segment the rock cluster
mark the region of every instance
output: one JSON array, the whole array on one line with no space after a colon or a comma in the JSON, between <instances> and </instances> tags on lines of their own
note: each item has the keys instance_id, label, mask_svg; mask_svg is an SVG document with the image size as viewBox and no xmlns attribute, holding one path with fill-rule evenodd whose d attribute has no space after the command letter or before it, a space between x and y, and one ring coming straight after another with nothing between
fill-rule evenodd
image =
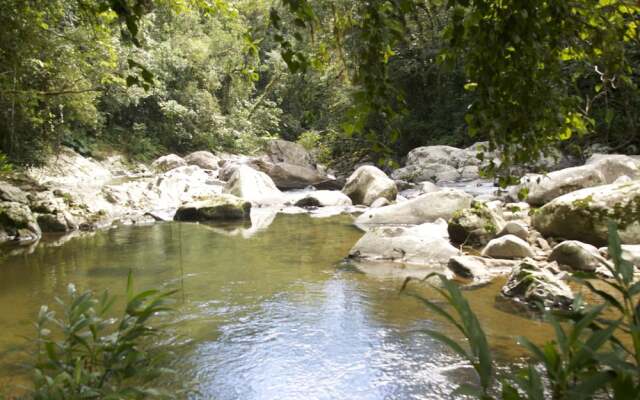
<instances>
[{"instance_id":1,"label":"rock cluster","mask_svg":"<svg viewBox=\"0 0 640 400\"><path fill-rule=\"evenodd\" d=\"M623 246L623 258L640 267L640 167L637 158L621 155L594 155L582 166L563 165L555 169L550 160L544 167L555 171L545 174L527 175L505 193L474 192L475 183L461 184L468 179L479 179L471 171L483 165L475 156L478 146L467 149L458 149L447 146L429 146L415 149L408 155L406 165L392 173L398 187L402 188L394 203L387 205L375 204L356 219L355 224L366 232L348 256L354 260L405 265L407 273L420 278L435 270L475 284L489 281L499 275L508 275L507 282L501 290L502 296L535 307L570 308L574 296L566 281L567 273L584 272L610 276L610 262L605 248L597 249L607 243L609 222L614 221L618 226ZM524 201L514 202L517 193L528 194Z\"/></svg>"},{"instance_id":2,"label":"rock cluster","mask_svg":"<svg viewBox=\"0 0 640 400\"><path fill-rule=\"evenodd\" d=\"M342 185L300 145L282 140L268 142L263 155L253 157L198 151L182 157L172 154L158 158L148 168L143 165L130 166L118 154L98 161L64 149L46 165L0 179L0 241L37 241L43 233L62 233L106 227L116 222L133 223L153 220L205 222L214 230L216 221L251 221L250 227L243 225L226 232L249 237L266 228L278 213L308 213L313 217L325 217L343 213L361 213L353 222L365 232L349 253L349 259L371 272L371 265L393 265L404 275L422 277L431 271L441 272L469 283L485 283L502 274L509 277L501 292L503 296L536 307L569 307L574 296L565 280L566 276L577 271L608 275L610 262L605 246L609 221L617 222L623 246L623 258L636 265L640 265L640 173L638 160L624 155L594 155L582 166L572 166L542 175L527 175L505 193L498 190L490 182L479 180L479 168L496 155L486 152L482 160L476 156L483 143L464 149L442 146L421 147L409 152L405 166L388 175L377 167L366 165L358 167ZM529 193L523 201L515 200L516 193Z\"/></svg>"}]
</instances>

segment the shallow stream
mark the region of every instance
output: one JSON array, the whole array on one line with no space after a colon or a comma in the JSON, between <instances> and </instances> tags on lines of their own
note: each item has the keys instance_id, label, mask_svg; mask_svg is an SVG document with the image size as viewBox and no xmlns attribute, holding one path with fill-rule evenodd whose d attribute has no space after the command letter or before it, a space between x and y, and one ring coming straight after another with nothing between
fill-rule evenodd
<instances>
[{"instance_id":1,"label":"shallow stream","mask_svg":"<svg viewBox=\"0 0 640 400\"><path fill-rule=\"evenodd\" d=\"M137 290L153 287L178 289L176 311L169 319L170 334L183 344L173 363L183 381L192 381L201 398L222 400L239 399L445 399L458 383L469 381L473 375L450 351L421 332L424 328L437 329L452 334L448 326L433 316L411 293L437 298L431 290L415 287L405 294L399 293L401 280L361 274L355 268L340 262L363 233L352 226L352 217L313 218L307 215L279 215L268 228L259 231L236 226L167 223L113 229L71 239L59 247L43 241L30 252L0 251L0 386L14 386L26 381L22 371L14 366L24 359L24 336L34 336L33 320L41 304L54 304L54 297L65 293L68 283L98 291L106 289L123 297L128 271L132 269ZM550 333L544 324L496 308L500 281L490 285L467 292L467 296L487 330L493 347L504 366L517 361L523 353L516 344L514 336L524 334L538 342Z\"/></svg>"}]
</instances>

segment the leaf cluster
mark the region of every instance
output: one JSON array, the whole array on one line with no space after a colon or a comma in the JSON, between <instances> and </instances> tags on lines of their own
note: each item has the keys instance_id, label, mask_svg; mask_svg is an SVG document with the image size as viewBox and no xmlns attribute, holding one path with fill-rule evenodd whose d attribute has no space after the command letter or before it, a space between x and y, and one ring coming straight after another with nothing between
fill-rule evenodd
<instances>
[{"instance_id":1,"label":"leaf cluster","mask_svg":"<svg viewBox=\"0 0 640 400\"><path fill-rule=\"evenodd\" d=\"M153 386L159 377L172 373L160 363L168 356L168 349L154 343L162 332L149 324L158 314L172 311L170 297L175 292L161 292L153 289L134 294L132 276L130 272L127 285L127 302L121 318L109 318L109 313L116 299L105 291L99 298L90 291L80 292L71 284L68 289L67 300L57 299L62 312L60 316L46 306L41 307L36 324L37 331L35 361L33 366L34 378L34 388L31 397L37 399L120 399L167 398L172 396Z\"/></svg>"}]
</instances>

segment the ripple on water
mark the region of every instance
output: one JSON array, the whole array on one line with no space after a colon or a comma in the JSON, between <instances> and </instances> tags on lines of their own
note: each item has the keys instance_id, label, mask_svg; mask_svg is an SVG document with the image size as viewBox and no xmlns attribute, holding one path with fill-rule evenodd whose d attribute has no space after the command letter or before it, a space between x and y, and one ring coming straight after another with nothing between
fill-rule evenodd
<instances>
[{"instance_id":1,"label":"ripple on water","mask_svg":"<svg viewBox=\"0 0 640 400\"><path fill-rule=\"evenodd\" d=\"M260 308L222 327L218 341L200 344L189 362L200 367L195 374L202 398L231 399L389 399L393 398L422 399L442 398L452 390L451 365L454 360L437 344L418 331L425 323L402 327L382 324L370 316L376 304L353 281L345 280L339 275L321 285L312 285L300 294L281 293L270 300L263 302ZM454 369L458 373L465 371L463 367Z\"/></svg>"},{"instance_id":2,"label":"ripple on water","mask_svg":"<svg viewBox=\"0 0 640 400\"><path fill-rule=\"evenodd\" d=\"M231 235L201 225L172 223L141 227L127 227L75 238L58 247L37 246L30 255L10 255L0 259L0 382L23 383L24 379L10 364L21 360L13 350L21 343L20 335L32 335L32 319L41 304L53 304L55 296L65 292L66 285L73 281L79 288L108 289L122 296L128 271L132 269L137 290L152 287L177 288L177 312L166 318L174 342L180 344L174 363L180 381L194 381L199 393L192 398L226 400L323 399L448 399L455 384L472 380L472 372L440 344L421 332L424 328L446 330L416 298L397 293L401 282L354 272L337 266L362 233L352 227L352 219L348 216L320 219L302 215L279 215L267 229L252 231L251 235ZM496 310L494 298L500 287L489 285L480 290L466 292L470 302L487 328L491 339L499 338L504 349L512 351L514 333L533 332L538 328L533 322Z\"/></svg>"}]
</instances>

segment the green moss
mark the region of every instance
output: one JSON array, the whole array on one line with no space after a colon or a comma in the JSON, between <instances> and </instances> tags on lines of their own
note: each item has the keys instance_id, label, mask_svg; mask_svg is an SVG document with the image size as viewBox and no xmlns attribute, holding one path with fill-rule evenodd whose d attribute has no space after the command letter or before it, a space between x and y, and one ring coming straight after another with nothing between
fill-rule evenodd
<instances>
[{"instance_id":1,"label":"green moss","mask_svg":"<svg viewBox=\"0 0 640 400\"><path fill-rule=\"evenodd\" d=\"M486 231L492 234L496 234L497 232L497 227L492 223L487 223L484 227L485 231Z\"/></svg>"},{"instance_id":2,"label":"green moss","mask_svg":"<svg viewBox=\"0 0 640 400\"><path fill-rule=\"evenodd\" d=\"M585 209L589 207L590 203L594 202L593 201L593 197L594 196L590 195L583 199L579 199L575 200L572 204L577 208L581 208Z\"/></svg>"}]
</instances>

